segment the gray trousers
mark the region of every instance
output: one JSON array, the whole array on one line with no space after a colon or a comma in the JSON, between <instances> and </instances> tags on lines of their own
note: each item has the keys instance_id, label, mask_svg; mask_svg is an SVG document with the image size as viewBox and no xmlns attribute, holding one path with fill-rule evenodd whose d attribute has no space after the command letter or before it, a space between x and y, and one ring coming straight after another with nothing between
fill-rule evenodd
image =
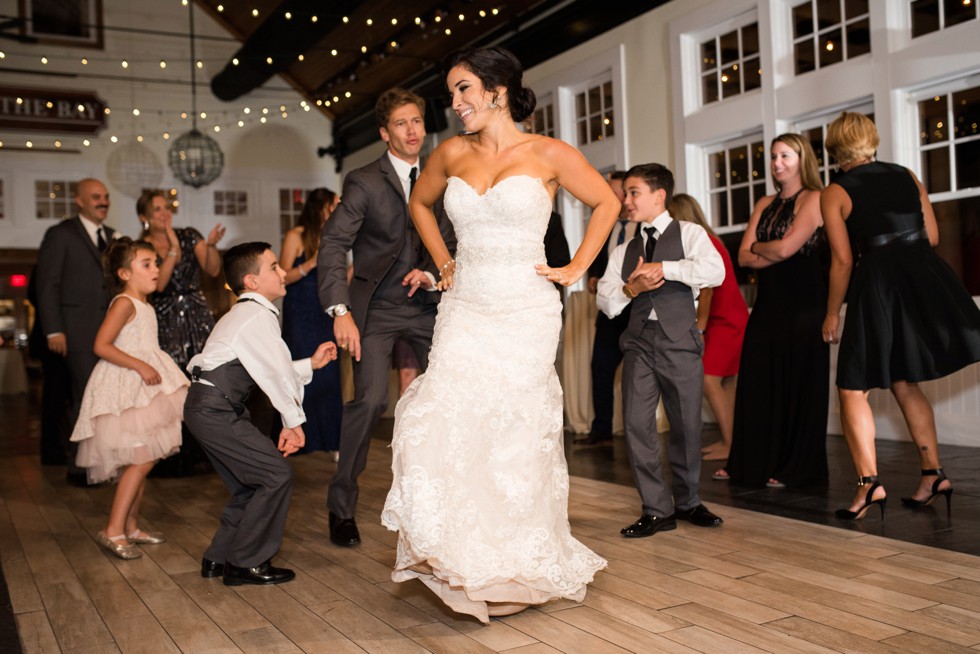
<instances>
[{"instance_id":1,"label":"gray trousers","mask_svg":"<svg viewBox=\"0 0 980 654\"><path fill-rule=\"evenodd\" d=\"M645 515L668 517L678 510L690 509L700 504L699 492L701 431L702 427L701 409L703 389L702 341L693 324L691 334L673 342L665 335L658 321L647 321L638 333L628 329L620 341L624 354L623 384L625 432L630 463ZM659 437L656 424L656 410L661 396L670 427L667 449L667 457L671 471L671 484L668 488L663 469Z\"/></svg>"},{"instance_id":2,"label":"gray trousers","mask_svg":"<svg viewBox=\"0 0 980 654\"><path fill-rule=\"evenodd\" d=\"M428 356L436 315L436 305L396 304L373 302L368 309L365 328L361 331L361 362L353 362L354 399L344 406L340 439L338 468L329 486L327 502L329 511L343 519L354 517L359 491L357 479L366 466L371 434L388 405L388 379L394 344L399 337L412 347L423 370L427 367Z\"/></svg>"},{"instance_id":3,"label":"gray trousers","mask_svg":"<svg viewBox=\"0 0 980 654\"><path fill-rule=\"evenodd\" d=\"M251 423L248 411L238 415L218 389L198 383L192 383L185 402L184 422L198 441L232 496L221 514L219 526L204 557L213 561L243 567L255 567L272 558L281 546L292 489L293 471L268 435L262 433Z\"/></svg>"}]
</instances>

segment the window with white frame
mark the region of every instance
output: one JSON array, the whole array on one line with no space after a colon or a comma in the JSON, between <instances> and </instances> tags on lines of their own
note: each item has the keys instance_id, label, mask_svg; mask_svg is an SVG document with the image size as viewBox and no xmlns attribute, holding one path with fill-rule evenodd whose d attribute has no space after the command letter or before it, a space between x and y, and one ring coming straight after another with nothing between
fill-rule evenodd
<instances>
[{"instance_id":1,"label":"window with white frame","mask_svg":"<svg viewBox=\"0 0 980 654\"><path fill-rule=\"evenodd\" d=\"M709 221L720 230L747 223L756 202L766 195L767 154L761 132L751 136L725 142L705 149L709 186Z\"/></svg>"},{"instance_id":2,"label":"window with white frame","mask_svg":"<svg viewBox=\"0 0 980 654\"><path fill-rule=\"evenodd\" d=\"M306 195L306 190L298 188L281 188L279 191L279 211L280 237L284 237L287 231L295 226L304 206Z\"/></svg>"},{"instance_id":3,"label":"window with white frame","mask_svg":"<svg viewBox=\"0 0 980 654\"><path fill-rule=\"evenodd\" d=\"M537 104L536 108L527 121L527 130L532 133L553 137L556 136L554 104L550 95L542 99Z\"/></svg>"},{"instance_id":4,"label":"window with white frame","mask_svg":"<svg viewBox=\"0 0 980 654\"><path fill-rule=\"evenodd\" d=\"M77 182L62 180L35 180L35 214L37 219L51 219L60 220L74 216L77 212L74 200L77 188Z\"/></svg>"},{"instance_id":5,"label":"window with white frame","mask_svg":"<svg viewBox=\"0 0 980 654\"><path fill-rule=\"evenodd\" d=\"M978 3L974 0L912 0L910 4L911 33L913 38L944 29L971 20L976 20L978 16Z\"/></svg>"},{"instance_id":6,"label":"window with white frame","mask_svg":"<svg viewBox=\"0 0 980 654\"><path fill-rule=\"evenodd\" d=\"M758 21L754 21L700 41L701 105L708 104L747 92L760 87L762 74L759 51Z\"/></svg>"},{"instance_id":7,"label":"window with white frame","mask_svg":"<svg viewBox=\"0 0 980 654\"><path fill-rule=\"evenodd\" d=\"M795 73L799 75L817 69L826 67L870 52L869 0L806 0L793 6L792 12Z\"/></svg>"},{"instance_id":8,"label":"window with white frame","mask_svg":"<svg viewBox=\"0 0 980 654\"><path fill-rule=\"evenodd\" d=\"M812 147L816 156L821 179L824 185L829 184L837 174L836 165L825 148L827 126L839 116L841 112L834 112L798 122L795 126L795 130L806 138ZM866 115L873 121L874 117L873 107L871 103L866 103L846 108L845 111L856 112Z\"/></svg>"},{"instance_id":9,"label":"window with white frame","mask_svg":"<svg viewBox=\"0 0 980 654\"><path fill-rule=\"evenodd\" d=\"M584 88L575 94L575 119L577 138L577 143L580 147L595 142L604 140L615 135L615 116L611 73L607 73L599 78L591 80Z\"/></svg>"},{"instance_id":10,"label":"window with white frame","mask_svg":"<svg viewBox=\"0 0 980 654\"><path fill-rule=\"evenodd\" d=\"M216 190L214 193L214 213L219 216L230 216L247 215L248 211L248 206L247 193L243 191L223 190Z\"/></svg>"}]
</instances>

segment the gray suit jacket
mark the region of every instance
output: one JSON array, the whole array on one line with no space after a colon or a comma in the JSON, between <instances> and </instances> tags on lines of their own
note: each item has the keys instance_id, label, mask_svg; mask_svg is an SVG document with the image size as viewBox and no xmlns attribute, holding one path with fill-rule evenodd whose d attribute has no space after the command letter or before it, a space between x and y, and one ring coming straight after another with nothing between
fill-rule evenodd
<instances>
[{"instance_id":1,"label":"gray suit jacket","mask_svg":"<svg viewBox=\"0 0 980 654\"><path fill-rule=\"evenodd\" d=\"M414 230L401 184L386 152L377 160L348 174L343 185L342 201L326 223L321 238L318 256L318 290L320 303L324 309L339 304L348 305L359 329L364 330L368 306L377 288L397 259L409 230ZM451 252L455 251L455 235L440 203L435 210L442 234ZM432 272L438 280L438 272L423 245L416 268ZM420 291L415 294L421 304L437 303L440 293ZM346 253L353 249L354 272L349 287L347 283Z\"/></svg>"},{"instance_id":2,"label":"gray suit jacket","mask_svg":"<svg viewBox=\"0 0 980 654\"><path fill-rule=\"evenodd\" d=\"M111 295L103 275L100 253L91 240L79 217L60 222L48 229L40 246L36 270L39 311L44 335L60 332L66 334L68 352L92 350L96 334L103 320ZM114 230L104 225L108 241L113 238Z\"/></svg>"}]
</instances>

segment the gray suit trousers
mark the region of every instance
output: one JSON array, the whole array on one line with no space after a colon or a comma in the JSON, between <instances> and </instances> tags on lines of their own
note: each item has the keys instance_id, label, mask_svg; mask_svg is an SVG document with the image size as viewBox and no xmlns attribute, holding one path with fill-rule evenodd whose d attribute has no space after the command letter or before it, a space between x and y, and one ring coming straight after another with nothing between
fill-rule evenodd
<instances>
[{"instance_id":1,"label":"gray suit trousers","mask_svg":"<svg viewBox=\"0 0 980 654\"><path fill-rule=\"evenodd\" d=\"M701 432L702 428L701 410L703 387L702 341L692 324L692 334L673 342L667 337L658 321L647 321L639 332L628 330L620 340L624 354L623 384L625 432L630 463L643 506L643 514L666 518L678 510L690 509L700 504L699 492ZM667 448L667 457L671 473L671 482L668 488L663 468L656 422L656 410L661 396L670 426Z\"/></svg>"},{"instance_id":2,"label":"gray suit trousers","mask_svg":"<svg viewBox=\"0 0 980 654\"><path fill-rule=\"evenodd\" d=\"M293 469L267 435L262 433L252 424L247 410L238 416L229 403L216 388L193 382L185 402L184 422L199 442L232 496L222 512L219 526L204 557L213 561L243 567L255 567L272 558L281 546L292 489Z\"/></svg>"},{"instance_id":3,"label":"gray suit trousers","mask_svg":"<svg viewBox=\"0 0 980 654\"><path fill-rule=\"evenodd\" d=\"M369 306L364 328L361 332L361 361L353 364L354 399L344 407L340 439L338 468L329 486L327 502L329 511L343 519L354 518L359 489L357 479L366 467L371 434L388 405L388 379L394 344L400 337L412 347L423 370L427 367L428 354L431 343L437 308L435 304L424 305L412 303L398 305L374 301Z\"/></svg>"}]
</instances>

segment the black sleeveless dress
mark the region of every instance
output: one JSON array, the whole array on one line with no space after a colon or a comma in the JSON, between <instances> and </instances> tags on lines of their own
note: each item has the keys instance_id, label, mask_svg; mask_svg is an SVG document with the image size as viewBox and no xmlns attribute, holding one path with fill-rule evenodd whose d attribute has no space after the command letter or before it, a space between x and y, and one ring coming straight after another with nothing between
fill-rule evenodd
<instances>
[{"instance_id":1,"label":"black sleeveless dress","mask_svg":"<svg viewBox=\"0 0 980 654\"><path fill-rule=\"evenodd\" d=\"M758 270L758 294L745 331L736 394L732 449L725 469L733 482L758 487L772 477L790 487L823 482L827 477L826 443L829 390L829 348L822 340L822 323L826 311L827 284L819 252L825 243L823 230L819 228L797 253L785 260ZM781 239L792 225L797 195L784 200L777 197L763 212L755 236L760 243Z\"/></svg>"},{"instance_id":2,"label":"black sleeveless dress","mask_svg":"<svg viewBox=\"0 0 980 654\"><path fill-rule=\"evenodd\" d=\"M889 387L896 381L918 382L944 377L980 359L980 310L950 267L934 252L926 237L918 187L907 169L891 163L873 162L852 169L835 180L851 198L852 210L846 222L855 262L838 358L837 384L841 389L860 390Z\"/></svg>"}]
</instances>

